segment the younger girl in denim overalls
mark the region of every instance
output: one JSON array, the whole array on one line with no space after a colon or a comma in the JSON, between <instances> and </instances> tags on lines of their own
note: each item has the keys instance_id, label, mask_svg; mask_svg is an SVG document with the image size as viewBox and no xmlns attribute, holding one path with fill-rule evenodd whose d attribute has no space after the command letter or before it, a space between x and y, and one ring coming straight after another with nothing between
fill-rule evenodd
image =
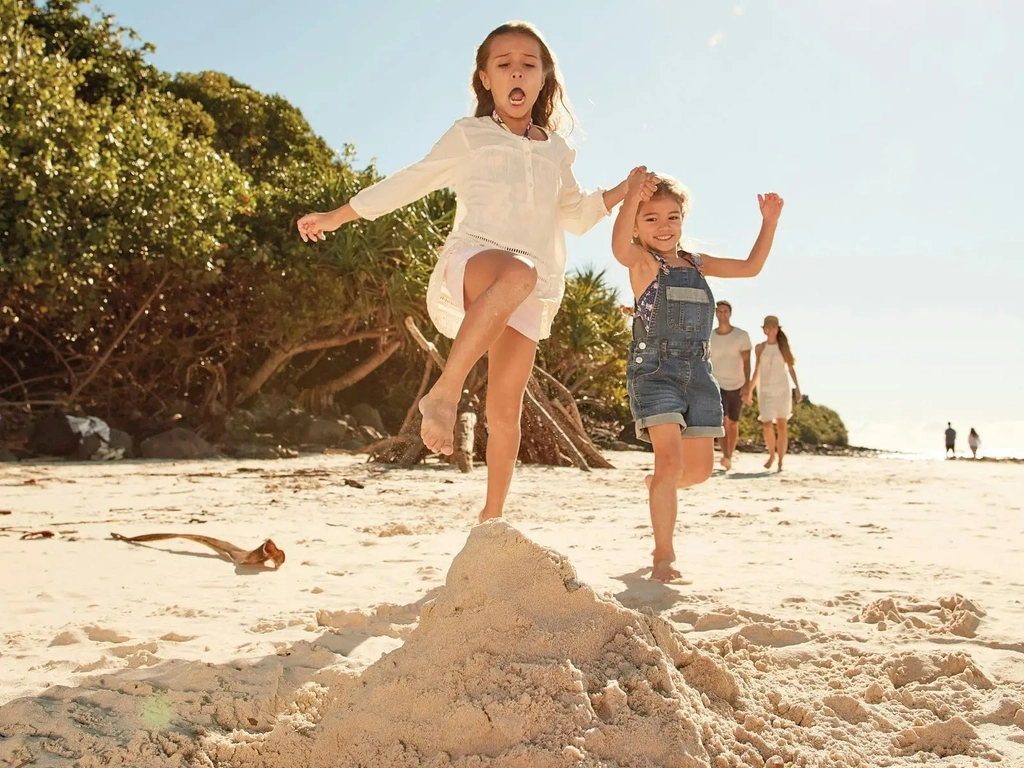
<instances>
[{"instance_id":1,"label":"younger girl in denim overalls","mask_svg":"<svg viewBox=\"0 0 1024 768\"><path fill-rule=\"evenodd\" d=\"M678 505L677 489L699 484L712 475L714 440L724 434L720 393L710 365L710 344L715 302L705 277L752 277L760 273L771 247L783 201L774 193L757 196L763 219L760 232L747 260L731 259L681 251L682 223L689 206L689 193L673 179L655 176L642 167L630 175L627 195L615 221L612 247L616 259L628 268L636 302L627 365L627 388L638 437L654 444L655 472L647 477L651 518L655 542L652 578L665 582L681 577L673 565L675 554L672 540Z\"/></svg>"}]
</instances>

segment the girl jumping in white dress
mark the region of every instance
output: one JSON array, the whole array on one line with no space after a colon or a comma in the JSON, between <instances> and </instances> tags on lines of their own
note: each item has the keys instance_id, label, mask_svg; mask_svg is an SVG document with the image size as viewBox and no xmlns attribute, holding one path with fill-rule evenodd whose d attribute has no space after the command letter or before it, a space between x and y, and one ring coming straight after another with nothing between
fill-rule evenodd
<instances>
[{"instance_id":1,"label":"girl jumping in white dress","mask_svg":"<svg viewBox=\"0 0 1024 768\"><path fill-rule=\"evenodd\" d=\"M555 58L538 31L528 23L512 22L494 29L478 48L472 84L477 100L475 116L460 119L439 139L426 158L365 189L335 211L305 215L297 223L303 241L324 240L325 234L359 218L373 220L440 188L453 187L457 198L455 224L430 279L427 297L429 315L440 332L454 339L444 371L418 405L423 417L421 435L428 450L451 455L457 407L466 377L485 352L488 356L487 423L487 498L479 520L501 516L519 450L522 401L532 371L538 341L548 337L565 289L565 229L582 236L625 197L625 181L609 191L582 192L571 170L576 153L556 131L570 116Z\"/></svg>"}]
</instances>

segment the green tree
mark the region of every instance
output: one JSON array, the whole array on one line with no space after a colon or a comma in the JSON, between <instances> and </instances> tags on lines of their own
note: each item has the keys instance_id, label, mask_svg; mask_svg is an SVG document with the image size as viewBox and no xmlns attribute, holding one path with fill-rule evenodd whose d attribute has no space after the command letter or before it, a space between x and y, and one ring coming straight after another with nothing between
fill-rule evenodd
<instances>
[{"instance_id":1,"label":"green tree","mask_svg":"<svg viewBox=\"0 0 1024 768\"><path fill-rule=\"evenodd\" d=\"M94 19L69 0L53 0L40 8L29 0L0 0L0 82L0 225L5 247L0 255L0 338L7 338L0 363L0 396L19 390L25 399L72 396L108 415L127 410L172 411L240 400L265 386L306 389L311 402L328 407L336 394L369 375L403 347L402 317L411 313L423 322L423 296L434 253L451 224L455 200L439 193L390 217L349 227L325 244L302 244L293 223L305 209L333 207L379 177L372 165L357 171L351 146L336 155L286 100L259 92L213 71L171 79L144 60L150 49L106 15Z\"/></svg>"},{"instance_id":2,"label":"green tree","mask_svg":"<svg viewBox=\"0 0 1024 768\"><path fill-rule=\"evenodd\" d=\"M621 311L615 289L607 283L605 272L586 267L567 277L565 296L552 328L551 337L540 345L539 364L561 382L579 401L584 412L603 418L624 418L628 416L625 387L625 359L631 335L628 323Z\"/></svg>"}]
</instances>

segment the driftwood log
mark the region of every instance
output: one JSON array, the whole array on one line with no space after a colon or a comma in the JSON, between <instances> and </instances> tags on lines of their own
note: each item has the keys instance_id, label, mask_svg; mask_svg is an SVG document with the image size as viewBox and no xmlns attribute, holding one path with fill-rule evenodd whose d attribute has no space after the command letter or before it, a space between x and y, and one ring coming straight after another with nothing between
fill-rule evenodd
<instances>
[{"instance_id":1,"label":"driftwood log","mask_svg":"<svg viewBox=\"0 0 1024 768\"><path fill-rule=\"evenodd\" d=\"M575 466L584 471L594 468L612 468L586 433L581 415L571 393L556 379L542 369L535 366L524 397L520 459L523 463L562 466ZM443 370L446 361L433 343L426 339L413 320L407 317L405 324L412 337L427 353L425 369L415 401L410 407L399 435L379 441L363 449L375 461L409 467L424 459L427 451L419 437L421 418L417 408L419 400L427 390L433 366ZM479 417L486 406L486 366L481 362L467 379L456 424L455 451L448 461L459 466L463 472L471 472L475 459L484 461L487 437L484 419Z\"/></svg>"},{"instance_id":2,"label":"driftwood log","mask_svg":"<svg viewBox=\"0 0 1024 768\"><path fill-rule=\"evenodd\" d=\"M223 558L239 566L264 566L268 562L272 563L272 568L276 570L285 562L285 552L277 547L271 539L266 539L257 549L245 550L229 542L202 535L167 533L147 534L130 537L111 532L111 539L132 543L141 543L179 538L202 544L212 549Z\"/></svg>"}]
</instances>

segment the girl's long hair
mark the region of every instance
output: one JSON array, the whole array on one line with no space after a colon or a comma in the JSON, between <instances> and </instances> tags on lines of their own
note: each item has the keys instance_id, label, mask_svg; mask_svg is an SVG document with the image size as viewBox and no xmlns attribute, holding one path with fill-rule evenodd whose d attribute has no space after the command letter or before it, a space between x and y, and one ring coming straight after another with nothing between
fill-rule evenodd
<instances>
[{"instance_id":1,"label":"girl's long hair","mask_svg":"<svg viewBox=\"0 0 1024 768\"><path fill-rule=\"evenodd\" d=\"M773 327L777 328L777 344L785 362L790 365L795 365L795 358L791 350L788 338L784 332L776 316L770 315L765 318L764 325L767 327Z\"/></svg>"},{"instance_id":2,"label":"girl's long hair","mask_svg":"<svg viewBox=\"0 0 1024 768\"><path fill-rule=\"evenodd\" d=\"M486 68L494 38L505 35L520 35L532 38L539 44L544 75L544 84L533 107L531 116L535 126L554 131L563 127L563 121L568 121L570 133L576 123L567 98L555 57L541 34L533 25L522 21L514 21L503 24L491 31L477 49L475 66L471 83L476 100L475 117L491 116L495 107L493 94L483 86L479 73Z\"/></svg>"},{"instance_id":3,"label":"girl's long hair","mask_svg":"<svg viewBox=\"0 0 1024 768\"><path fill-rule=\"evenodd\" d=\"M790 365L795 365L795 358L791 350L788 338L780 326L779 325L777 333L777 343L781 354L786 362Z\"/></svg>"}]
</instances>

